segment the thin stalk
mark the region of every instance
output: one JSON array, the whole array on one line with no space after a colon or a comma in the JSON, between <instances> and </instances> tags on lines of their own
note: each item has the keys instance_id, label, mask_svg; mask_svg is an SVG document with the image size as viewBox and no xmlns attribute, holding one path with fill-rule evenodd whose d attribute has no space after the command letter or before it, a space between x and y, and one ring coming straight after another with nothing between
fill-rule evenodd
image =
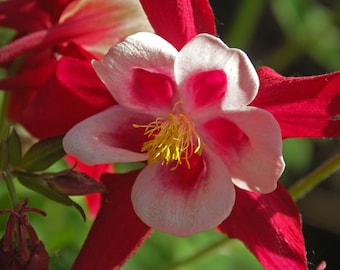
<instances>
[{"instance_id":1,"label":"thin stalk","mask_svg":"<svg viewBox=\"0 0 340 270\"><path fill-rule=\"evenodd\" d=\"M2 176L5 181L8 191L10 201L13 208L19 203L19 199L17 195L17 194L13 181L13 177L9 174L3 171Z\"/></svg>"},{"instance_id":2,"label":"thin stalk","mask_svg":"<svg viewBox=\"0 0 340 270\"><path fill-rule=\"evenodd\" d=\"M8 93L6 92L1 92L0 90L0 140L6 138L8 135L9 129L9 125L6 119L7 104L8 98Z\"/></svg>"},{"instance_id":3,"label":"thin stalk","mask_svg":"<svg viewBox=\"0 0 340 270\"><path fill-rule=\"evenodd\" d=\"M336 172L336 171L340 169L340 153L338 153L320 166L308 175L297 182L291 187L289 188L289 192L293 199L296 201L302 198L303 197L310 191L326 179L332 174Z\"/></svg>"},{"instance_id":4,"label":"thin stalk","mask_svg":"<svg viewBox=\"0 0 340 270\"><path fill-rule=\"evenodd\" d=\"M7 105L8 97L8 93L6 92L0 92L0 140L3 139L7 138L9 131L10 126L6 118ZM13 182L13 178L10 173L9 173L5 171L1 172L0 178L4 179L8 191L10 202L13 208L19 203L19 199Z\"/></svg>"}]
</instances>

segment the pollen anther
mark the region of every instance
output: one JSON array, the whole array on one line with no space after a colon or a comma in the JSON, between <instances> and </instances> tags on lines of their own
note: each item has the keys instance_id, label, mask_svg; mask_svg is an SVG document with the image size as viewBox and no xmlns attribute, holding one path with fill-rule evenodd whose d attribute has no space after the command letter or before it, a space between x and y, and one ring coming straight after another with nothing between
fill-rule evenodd
<instances>
[{"instance_id":1,"label":"pollen anther","mask_svg":"<svg viewBox=\"0 0 340 270\"><path fill-rule=\"evenodd\" d=\"M148 154L148 163L151 164L157 162L161 162L162 165L166 165L173 161L176 161L176 165L169 170L174 170L184 162L190 170L190 164L189 159L194 154L202 155L202 143L200 138L195 129L194 124L188 116L183 113L170 113L167 119L161 118L157 118L152 122L146 125L133 124L133 127L138 128L145 128L144 135L147 135L150 139L143 144L141 151Z\"/></svg>"}]
</instances>

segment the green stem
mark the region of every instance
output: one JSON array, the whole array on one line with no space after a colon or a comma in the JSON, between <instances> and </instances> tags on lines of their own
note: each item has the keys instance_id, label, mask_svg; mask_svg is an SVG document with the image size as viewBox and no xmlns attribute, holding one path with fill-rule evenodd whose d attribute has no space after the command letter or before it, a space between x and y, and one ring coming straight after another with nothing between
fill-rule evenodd
<instances>
[{"instance_id":1,"label":"green stem","mask_svg":"<svg viewBox=\"0 0 340 270\"><path fill-rule=\"evenodd\" d=\"M338 170L340 169L340 153L339 153L334 156L328 160L315 170L308 175L297 182L291 187L289 188L289 192L293 199L296 201L300 199L305 196L305 194L309 192L310 191L327 178Z\"/></svg>"},{"instance_id":2,"label":"green stem","mask_svg":"<svg viewBox=\"0 0 340 270\"><path fill-rule=\"evenodd\" d=\"M207 253L212 251L220 247L228 242L228 238L224 237L224 238L209 245L203 249L192 255L180 260L174 262L167 266L165 269L172 270L184 265L189 264L202 256L207 254Z\"/></svg>"},{"instance_id":3,"label":"green stem","mask_svg":"<svg viewBox=\"0 0 340 270\"><path fill-rule=\"evenodd\" d=\"M8 98L8 93L6 92L1 92L0 90L0 140L7 137L8 135L9 129L9 125L7 120L6 119L7 104Z\"/></svg>"},{"instance_id":4,"label":"green stem","mask_svg":"<svg viewBox=\"0 0 340 270\"><path fill-rule=\"evenodd\" d=\"M10 127L8 122L6 118L7 105L8 97L8 93L6 92L0 92L0 140L8 137ZM10 201L13 208L19 203L19 199L13 182L13 178L10 173L6 172L6 170L1 173L1 175L4 180L6 184L9 196Z\"/></svg>"},{"instance_id":5,"label":"green stem","mask_svg":"<svg viewBox=\"0 0 340 270\"><path fill-rule=\"evenodd\" d=\"M9 174L5 172L2 173L3 178L5 181L8 191L11 204L13 208L19 203L19 199L17 195L15 187L13 181L13 177Z\"/></svg>"}]
</instances>

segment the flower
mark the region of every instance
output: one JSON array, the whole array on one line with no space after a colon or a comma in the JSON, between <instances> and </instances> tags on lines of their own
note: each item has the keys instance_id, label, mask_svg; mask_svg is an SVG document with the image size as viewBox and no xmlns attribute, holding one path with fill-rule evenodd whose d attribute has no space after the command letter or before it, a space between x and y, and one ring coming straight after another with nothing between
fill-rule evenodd
<instances>
[{"instance_id":1,"label":"flower","mask_svg":"<svg viewBox=\"0 0 340 270\"><path fill-rule=\"evenodd\" d=\"M263 194L247 191L236 187L236 200L230 216L218 226L218 230L233 238L239 238L251 250L267 270L284 269L307 269L304 242L301 230L301 221L299 211L287 192L279 183L277 189L271 193ZM340 107L337 106L340 94L339 88L340 72L318 76L302 77L284 77L267 67L262 67L257 70L260 82L259 92L250 105L266 110L273 114L281 128L282 137L340 137L340 126L337 120L340 113ZM87 268L100 269L117 269L132 255L150 233L151 229L137 216L131 202L131 190L140 171L135 171L127 174L104 174L101 179L107 190L102 198L101 207L82 249L73 266L74 270ZM141 0L144 9L156 33L171 43L179 50L199 33L208 33L215 36L214 18L208 1L204 0L191 1L173 0L156 1L148 0ZM143 141L134 151L142 149ZM125 137L125 132L120 128L121 136ZM185 164L176 169L185 168ZM111 237L106 237L109 230ZM136 131L143 131L141 127ZM97 149L92 151L101 151Z\"/></svg>"},{"instance_id":2,"label":"flower","mask_svg":"<svg viewBox=\"0 0 340 270\"><path fill-rule=\"evenodd\" d=\"M279 269L284 264L290 269L306 269L306 260L299 213L294 203L283 187L279 184L277 189L271 193L263 195L249 192L236 188L236 202L231 214L218 228L222 232L234 237L241 239L267 269ZM319 76L288 78L281 76L271 69L265 67L257 70L260 81L260 88L258 94L251 104L269 111L273 114L279 123L283 137L333 137L340 136L340 129L336 119L340 112L336 102L339 96L339 73L327 74ZM81 252L74 265L74 269L79 269L90 264L101 269L108 269L120 266L135 250L143 241L150 231L134 212L130 199L132 187L139 171L123 175L105 175L101 178L108 191L102 199L101 208ZM203 0L194 2L174 1L164 1L160 3L147 0L141 2L156 32L169 41L179 50L197 33L204 32L215 34L213 17L208 2ZM94 247L104 244L110 252L105 254ZM114 240L110 241L106 236L107 229L114 234ZM124 213L124 221L121 225L116 218ZM252 230L248 230L250 221L253 225ZM120 249L120 243L124 243L124 249ZM307 126L301 125L301 121L309 124ZM87 260L91 254L91 261ZM305 111L310 112L307 116Z\"/></svg>"},{"instance_id":3,"label":"flower","mask_svg":"<svg viewBox=\"0 0 340 270\"><path fill-rule=\"evenodd\" d=\"M137 215L150 227L163 231L179 235L186 235L217 227L230 213L234 203L235 195L232 183L246 190L267 193L275 190L277 180L284 168L281 152L282 142L279 126L271 114L263 110L247 106L256 96L258 88L258 78L255 70L244 53L236 49L230 49L214 36L203 34L196 36L178 52L174 47L159 36L151 33L136 33L111 49L101 62L93 62L95 70L119 104L111 107L105 111L83 121L71 129L64 138L64 147L68 154L75 156L83 162L90 165L120 162L142 161L147 160L148 164L138 176L132 190L132 202Z\"/></svg>"},{"instance_id":4,"label":"flower","mask_svg":"<svg viewBox=\"0 0 340 270\"><path fill-rule=\"evenodd\" d=\"M94 58L101 58L110 47L127 36L137 31L148 31L152 30L137 0L120 1L104 0L97 1L85 0L78 1L70 0L47 1L31 0L12 0L0 2L0 25L17 30L17 34L12 42L0 49L0 63L6 67L18 57L24 55L25 57L19 68L18 72L13 76L0 80L0 89L10 90L9 119L21 123L34 137L43 138L63 134L76 123L110 106L113 102L91 68L90 60Z\"/></svg>"}]
</instances>

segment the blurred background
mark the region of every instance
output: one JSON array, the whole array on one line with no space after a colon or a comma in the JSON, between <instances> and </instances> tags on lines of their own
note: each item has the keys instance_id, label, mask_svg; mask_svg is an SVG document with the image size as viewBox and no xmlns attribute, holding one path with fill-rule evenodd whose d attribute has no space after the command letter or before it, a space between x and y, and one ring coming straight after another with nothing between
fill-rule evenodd
<instances>
[{"instance_id":1,"label":"blurred background","mask_svg":"<svg viewBox=\"0 0 340 270\"><path fill-rule=\"evenodd\" d=\"M269 66L285 76L294 76L315 75L340 70L340 0L241 0L237 1L219 0L210 0L215 13L218 33L228 46L241 48L246 51L255 66ZM263 269L246 249L241 242L234 240L226 240L224 236L215 231L210 231L186 238L179 238L158 232L154 233L123 268L125 270L175 269L180 270L229 269L237 270ZM314 190L297 202L302 214L305 238L310 269L315 269L315 266L323 260L327 261L327 270L340 269L340 171L330 177ZM32 206L38 207L48 213L47 217L31 214L30 219L39 236L44 242L51 257L50 270L70 269L91 225L91 221L83 222L81 217L75 209L60 205L18 186L21 198L29 197ZM291 185L340 151L340 139L289 139L284 142L284 157L287 165L286 170L280 181L287 187ZM4 185L0 182L0 208L10 207ZM0 215L0 230L1 236L5 227L6 217ZM65 169L65 164L58 162L52 170ZM0 42L5 40L6 31L1 31ZM82 198L75 198L76 201L85 207Z\"/></svg>"}]
</instances>

